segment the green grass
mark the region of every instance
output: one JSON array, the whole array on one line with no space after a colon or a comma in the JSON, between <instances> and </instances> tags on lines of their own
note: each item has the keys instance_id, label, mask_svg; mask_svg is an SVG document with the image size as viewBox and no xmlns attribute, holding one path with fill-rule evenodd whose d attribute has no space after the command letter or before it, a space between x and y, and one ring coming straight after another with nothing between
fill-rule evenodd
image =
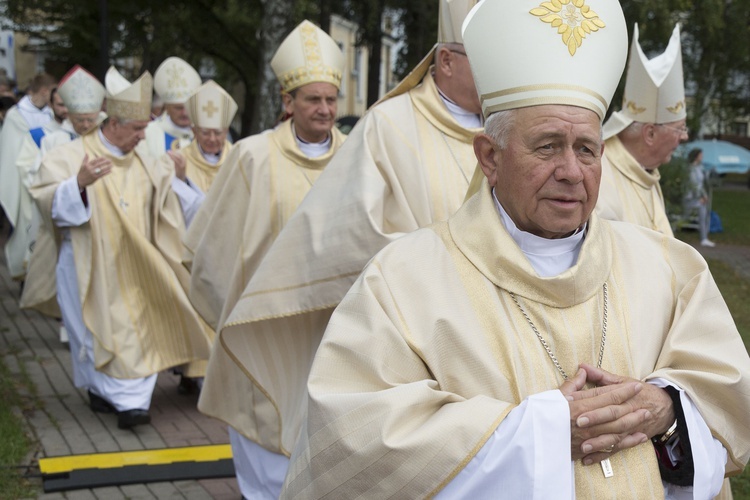
<instances>
[{"instance_id":1,"label":"green grass","mask_svg":"<svg viewBox=\"0 0 750 500\"><path fill-rule=\"evenodd\" d=\"M0 408L0 459L0 498L7 499L27 498L36 496L35 488L20 475L21 469L15 468L23 463L31 445L17 416L12 412L12 408L22 408L24 403L18 394L17 380L12 376L0 358L0 360Z\"/></svg>"}]
</instances>

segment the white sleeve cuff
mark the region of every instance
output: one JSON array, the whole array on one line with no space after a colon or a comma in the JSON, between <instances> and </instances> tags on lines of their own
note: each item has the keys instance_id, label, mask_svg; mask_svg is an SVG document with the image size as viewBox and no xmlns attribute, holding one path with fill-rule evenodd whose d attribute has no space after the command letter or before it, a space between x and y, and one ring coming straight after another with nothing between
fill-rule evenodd
<instances>
[{"instance_id":1,"label":"white sleeve cuff","mask_svg":"<svg viewBox=\"0 0 750 500\"><path fill-rule=\"evenodd\" d=\"M91 214L91 210L89 206L84 205L81 192L78 187L77 176L74 176L60 183L54 194L52 206L51 216L53 220L58 227L70 227L82 225L90 220Z\"/></svg>"},{"instance_id":2,"label":"white sleeve cuff","mask_svg":"<svg viewBox=\"0 0 750 500\"><path fill-rule=\"evenodd\" d=\"M680 399L688 430L695 474L692 487L682 487L665 483L665 496L669 499L680 499L684 498L697 499L711 499L717 496L722 488L728 454L721 442L714 438L700 413L688 394L679 387L664 379L659 378L646 381L659 387L671 386L680 391Z\"/></svg>"},{"instance_id":3,"label":"white sleeve cuff","mask_svg":"<svg viewBox=\"0 0 750 500\"><path fill-rule=\"evenodd\" d=\"M500 490L503 498L561 499L574 497L573 463L571 457L569 404L559 390L551 390L530 396L508 414L482 448L460 473L438 494L436 498L495 498Z\"/></svg>"},{"instance_id":4,"label":"white sleeve cuff","mask_svg":"<svg viewBox=\"0 0 750 500\"><path fill-rule=\"evenodd\" d=\"M205 198L205 194L196 186L187 179L183 182L176 177L173 177L171 182L172 188L179 200L181 205L186 227L189 227L192 220Z\"/></svg>"}]
</instances>

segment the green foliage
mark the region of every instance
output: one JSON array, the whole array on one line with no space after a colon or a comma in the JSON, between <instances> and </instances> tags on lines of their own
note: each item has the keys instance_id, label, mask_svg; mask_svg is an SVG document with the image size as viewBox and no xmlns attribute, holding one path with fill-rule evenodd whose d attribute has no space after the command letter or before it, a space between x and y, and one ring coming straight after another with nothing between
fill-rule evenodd
<instances>
[{"instance_id":1,"label":"green foliage","mask_svg":"<svg viewBox=\"0 0 750 500\"><path fill-rule=\"evenodd\" d=\"M0 358L0 399L3 403L0 407L0 452L0 498L28 498L34 496L34 490L30 484L18 474L22 469L17 469L22 463L30 449L29 441L18 418L12 410L21 406L21 401L18 395L15 381Z\"/></svg>"},{"instance_id":2,"label":"green foliage","mask_svg":"<svg viewBox=\"0 0 750 500\"><path fill-rule=\"evenodd\" d=\"M670 219L681 216L683 211L682 202L683 198L689 187L690 181L690 168L688 163L685 159L673 156L669 163L659 167L659 172L661 177L660 182L665 201L666 211Z\"/></svg>"}]
</instances>

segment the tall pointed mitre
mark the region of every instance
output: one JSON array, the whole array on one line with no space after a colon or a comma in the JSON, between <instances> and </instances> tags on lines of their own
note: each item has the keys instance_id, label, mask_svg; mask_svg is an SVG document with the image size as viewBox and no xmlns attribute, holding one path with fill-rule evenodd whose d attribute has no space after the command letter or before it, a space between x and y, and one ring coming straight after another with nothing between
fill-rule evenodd
<instances>
[{"instance_id":1,"label":"tall pointed mitre","mask_svg":"<svg viewBox=\"0 0 750 500\"><path fill-rule=\"evenodd\" d=\"M461 32L462 25L467 15L479 0L439 0L439 11L438 38L437 42L430 51L411 72L390 91L377 102L381 102L409 91L420 83L433 63L436 51L440 44L447 43L463 44L463 40Z\"/></svg>"},{"instance_id":2,"label":"tall pointed mitre","mask_svg":"<svg viewBox=\"0 0 750 500\"><path fill-rule=\"evenodd\" d=\"M178 57L169 57L162 62L154 73L154 88L156 92L163 100L167 104L183 104L197 88L201 86L201 78L199 74L190 64Z\"/></svg>"},{"instance_id":3,"label":"tall pointed mitre","mask_svg":"<svg viewBox=\"0 0 750 500\"><path fill-rule=\"evenodd\" d=\"M106 93L104 86L94 76L79 65L75 65L58 83L58 93L70 113L79 114L95 113L101 111L102 106Z\"/></svg>"},{"instance_id":4,"label":"tall pointed mitre","mask_svg":"<svg viewBox=\"0 0 750 500\"><path fill-rule=\"evenodd\" d=\"M228 129L235 115L238 108L237 104L230 94L229 94L219 85L212 80L209 80L196 90L187 101L187 111L191 121L197 127L208 129Z\"/></svg>"},{"instance_id":5,"label":"tall pointed mitre","mask_svg":"<svg viewBox=\"0 0 750 500\"><path fill-rule=\"evenodd\" d=\"M151 112L151 99L153 88L153 78L147 70L132 84L119 73L115 67L111 66L105 76L105 85L107 93L107 115L126 120L149 120Z\"/></svg>"},{"instance_id":6,"label":"tall pointed mitre","mask_svg":"<svg viewBox=\"0 0 750 500\"><path fill-rule=\"evenodd\" d=\"M344 56L338 45L329 35L309 21L305 20L296 27L285 39L280 45L270 63L271 67L278 79L284 92L289 92L306 84L318 82L330 83L340 89L344 63Z\"/></svg>"},{"instance_id":7,"label":"tall pointed mitre","mask_svg":"<svg viewBox=\"0 0 750 500\"><path fill-rule=\"evenodd\" d=\"M604 139L617 135L633 122L652 123L669 123L686 118L686 108L679 24L675 26L665 52L651 59L646 56L639 43L639 28L635 24L624 93L622 110L613 114L604 126Z\"/></svg>"},{"instance_id":8,"label":"tall pointed mitre","mask_svg":"<svg viewBox=\"0 0 750 500\"><path fill-rule=\"evenodd\" d=\"M622 74L627 56L627 31L622 9L618 0L553 0L539 3L522 0L485 1L479 3L468 15L463 25L463 39L485 118L494 112L538 105L557 104L577 106L594 111L602 120Z\"/></svg>"}]
</instances>

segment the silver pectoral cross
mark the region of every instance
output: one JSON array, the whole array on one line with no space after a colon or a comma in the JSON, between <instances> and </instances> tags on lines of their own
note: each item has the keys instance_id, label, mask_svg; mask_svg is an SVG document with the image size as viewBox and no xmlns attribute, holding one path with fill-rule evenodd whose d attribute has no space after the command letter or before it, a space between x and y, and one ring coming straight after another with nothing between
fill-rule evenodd
<instances>
[{"instance_id":1,"label":"silver pectoral cross","mask_svg":"<svg viewBox=\"0 0 750 500\"><path fill-rule=\"evenodd\" d=\"M601 460L601 465L603 473L605 478L613 477L614 475L613 469L609 458L606 459L602 461Z\"/></svg>"},{"instance_id":2,"label":"silver pectoral cross","mask_svg":"<svg viewBox=\"0 0 750 500\"><path fill-rule=\"evenodd\" d=\"M125 200L121 197L119 201L119 206L124 210L126 210L129 205Z\"/></svg>"}]
</instances>

